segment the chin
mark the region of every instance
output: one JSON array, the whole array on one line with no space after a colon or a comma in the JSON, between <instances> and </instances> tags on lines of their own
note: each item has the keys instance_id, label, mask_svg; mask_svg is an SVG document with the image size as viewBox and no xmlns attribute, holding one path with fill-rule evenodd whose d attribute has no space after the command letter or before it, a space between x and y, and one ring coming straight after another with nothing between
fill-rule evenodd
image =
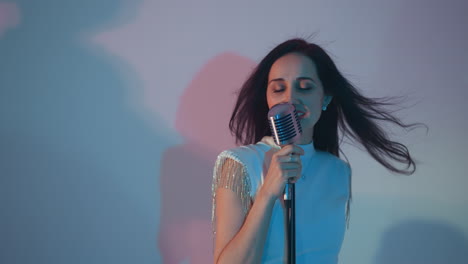
<instances>
[{"instance_id":1,"label":"chin","mask_svg":"<svg viewBox=\"0 0 468 264\"><path fill-rule=\"evenodd\" d=\"M313 121L313 120L306 118L302 119L300 121L301 126L303 130L311 128L313 128L315 124Z\"/></svg>"}]
</instances>

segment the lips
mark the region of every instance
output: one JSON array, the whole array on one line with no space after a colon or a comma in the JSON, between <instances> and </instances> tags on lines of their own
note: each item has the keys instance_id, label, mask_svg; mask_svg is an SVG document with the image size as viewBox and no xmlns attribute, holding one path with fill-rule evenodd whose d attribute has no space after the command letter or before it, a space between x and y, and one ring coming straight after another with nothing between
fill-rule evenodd
<instances>
[{"instance_id":1,"label":"lips","mask_svg":"<svg viewBox=\"0 0 468 264\"><path fill-rule=\"evenodd\" d=\"M304 111L299 110L295 111L297 112L299 119L303 119L309 116L309 112L308 111Z\"/></svg>"},{"instance_id":2,"label":"lips","mask_svg":"<svg viewBox=\"0 0 468 264\"><path fill-rule=\"evenodd\" d=\"M309 117L310 116L310 112L307 106L306 106L302 104L294 104L296 111L298 115L299 120L301 120Z\"/></svg>"}]
</instances>

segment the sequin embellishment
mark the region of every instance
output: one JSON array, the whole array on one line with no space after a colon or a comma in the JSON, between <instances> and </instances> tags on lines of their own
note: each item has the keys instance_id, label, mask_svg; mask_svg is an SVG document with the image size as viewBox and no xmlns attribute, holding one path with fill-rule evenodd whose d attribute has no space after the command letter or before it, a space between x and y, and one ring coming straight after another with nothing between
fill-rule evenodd
<instances>
[{"instance_id":1,"label":"sequin embellishment","mask_svg":"<svg viewBox=\"0 0 468 264\"><path fill-rule=\"evenodd\" d=\"M250 196L251 187L250 180L244 164L236 157L224 151L218 158L214 167L212 187L212 220L213 234L215 234L215 228L216 192L217 188L225 188L231 190L238 195L241 201L244 214L246 215L252 204L252 200Z\"/></svg>"}]
</instances>

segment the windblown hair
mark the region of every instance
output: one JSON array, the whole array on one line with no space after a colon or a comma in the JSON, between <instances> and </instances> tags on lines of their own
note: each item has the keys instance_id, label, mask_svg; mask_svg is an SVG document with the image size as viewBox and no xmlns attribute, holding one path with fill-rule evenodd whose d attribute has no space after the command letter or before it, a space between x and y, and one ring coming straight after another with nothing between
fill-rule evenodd
<instances>
[{"instance_id":1,"label":"windblown hair","mask_svg":"<svg viewBox=\"0 0 468 264\"><path fill-rule=\"evenodd\" d=\"M415 173L416 166L406 146L398 142L392 141L382 127L382 121L392 123L405 129L413 127L419 124L405 124L384 107L391 105L388 98L377 99L364 97L340 72L328 54L319 46L301 39L292 39L282 43L273 49L259 64L253 71L240 90L229 124L230 131L236 138L236 143L246 144L254 144L271 133L266 116L269 110L266 97L266 92L269 72L274 62L281 57L290 53L298 53L307 56L315 63L319 77L323 85L325 94L333 96L332 100L317 122L314 127L313 139L314 147L319 150L328 152L339 157L340 148L339 144L341 141L339 131L341 132L341 137L347 137L362 145L373 158L392 172L408 175ZM403 169L399 168L392 163L392 161L405 165Z\"/></svg>"}]
</instances>

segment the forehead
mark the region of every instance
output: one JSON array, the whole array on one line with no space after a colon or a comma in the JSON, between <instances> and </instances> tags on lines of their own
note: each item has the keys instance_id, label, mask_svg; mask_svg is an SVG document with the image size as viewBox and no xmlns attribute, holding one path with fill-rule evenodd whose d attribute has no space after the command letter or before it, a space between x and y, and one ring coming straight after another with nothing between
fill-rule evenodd
<instances>
[{"instance_id":1,"label":"forehead","mask_svg":"<svg viewBox=\"0 0 468 264\"><path fill-rule=\"evenodd\" d=\"M278 78L289 79L295 79L298 77L310 77L315 79L317 77L317 73L315 63L311 59L304 55L297 53L290 53L281 57L273 63L269 73L269 80Z\"/></svg>"}]
</instances>

